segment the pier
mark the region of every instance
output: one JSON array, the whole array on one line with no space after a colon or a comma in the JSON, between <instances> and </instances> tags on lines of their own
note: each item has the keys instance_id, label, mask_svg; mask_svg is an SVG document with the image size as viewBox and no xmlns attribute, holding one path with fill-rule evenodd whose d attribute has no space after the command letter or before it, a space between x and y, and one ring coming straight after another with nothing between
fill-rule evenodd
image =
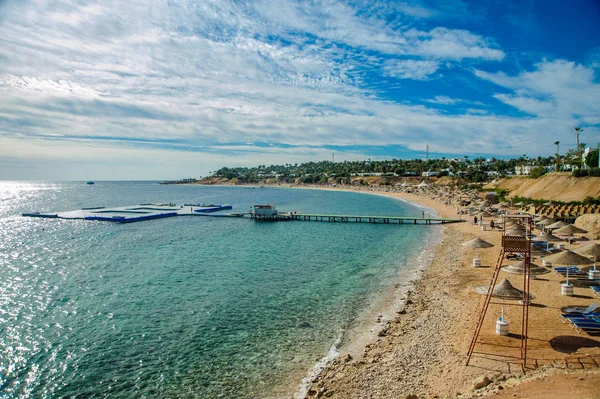
<instances>
[{"instance_id":1,"label":"pier","mask_svg":"<svg viewBox=\"0 0 600 399\"><path fill-rule=\"evenodd\" d=\"M346 223L360 223L383 224L424 224L426 225L462 222L463 220L459 219L439 218L404 217L400 216L372 216L350 215L318 214L312 214L294 213L280 213L273 215L261 215L253 213L249 214L251 218L260 221L304 221L323 222Z\"/></svg>"},{"instance_id":2,"label":"pier","mask_svg":"<svg viewBox=\"0 0 600 399\"><path fill-rule=\"evenodd\" d=\"M316 214L292 212L256 212L222 213L222 211L231 210L233 206L226 204L218 204L200 205L190 204L178 205L170 203L168 204L144 204L122 207L88 207L72 211L45 213L39 212L21 214L26 217L58 219L76 219L92 221L104 221L120 223L130 223L179 216L194 216L236 218L243 218L263 222L296 221L346 223L393 224L421 224L426 225L462 222L462 219L454 219L430 217L384 216L347 215L325 214ZM267 205L262 205L264 211L270 209Z\"/></svg>"}]
</instances>

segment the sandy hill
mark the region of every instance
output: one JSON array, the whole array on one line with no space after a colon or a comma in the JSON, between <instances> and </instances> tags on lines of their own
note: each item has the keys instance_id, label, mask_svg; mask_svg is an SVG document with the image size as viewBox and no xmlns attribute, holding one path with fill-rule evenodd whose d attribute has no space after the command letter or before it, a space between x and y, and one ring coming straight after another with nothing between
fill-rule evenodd
<instances>
[{"instance_id":1,"label":"sandy hill","mask_svg":"<svg viewBox=\"0 0 600 399\"><path fill-rule=\"evenodd\" d=\"M581 201L589 196L595 198L600 197L600 177L585 177L575 178L569 173L549 173L537 179L531 179L527 177L514 177L501 179L483 187L486 188L496 188L507 189L509 192L508 197L521 196L536 199L556 200L565 202L574 201Z\"/></svg>"}]
</instances>

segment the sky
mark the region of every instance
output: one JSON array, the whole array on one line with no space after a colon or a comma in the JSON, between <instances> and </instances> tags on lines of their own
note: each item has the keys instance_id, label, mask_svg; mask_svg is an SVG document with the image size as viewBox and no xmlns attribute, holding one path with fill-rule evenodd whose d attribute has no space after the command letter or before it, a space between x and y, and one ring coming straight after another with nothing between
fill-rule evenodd
<instances>
[{"instance_id":1,"label":"sky","mask_svg":"<svg viewBox=\"0 0 600 399\"><path fill-rule=\"evenodd\" d=\"M83 180L172 179L205 176L221 167L252 166L329 160L408 159L432 157L533 157L554 155L559 140L561 153L576 146L575 127L584 128L579 141L594 147L600 140L600 0L508 0L304 1L282 0L229 1L203 0L86 1L0 0L0 179Z\"/></svg>"}]
</instances>

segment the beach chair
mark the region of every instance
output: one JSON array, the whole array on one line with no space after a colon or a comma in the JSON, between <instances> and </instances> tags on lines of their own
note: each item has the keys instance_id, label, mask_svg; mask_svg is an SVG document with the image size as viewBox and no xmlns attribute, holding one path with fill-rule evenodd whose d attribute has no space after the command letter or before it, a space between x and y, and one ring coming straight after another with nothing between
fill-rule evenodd
<instances>
[{"instance_id":1,"label":"beach chair","mask_svg":"<svg viewBox=\"0 0 600 399\"><path fill-rule=\"evenodd\" d=\"M596 303L594 303L587 307L577 306L565 308L562 313L569 314L590 314L595 312L600 306L600 304Z\"/></svg>"},{"instance_id":2,"label":"beach chair","mask_svg":"<svg viewBox=\"0 0 600 399\"><path fill-rule=\"evenodd\" d=\"M591 286L590 288L595 296L599 297L600 299L600 286Z\"/></svg>"},{"instance_id":3,"label":"beach chair","mask_svg":"<svg viewBox=\"0 0 600 399\"><path fill-rule=\"evenodd\" d=\"M595 334L600 333L600 322L593 319L573 319L569 320L571 327L575 329L579 334L581 331L585 331L588 333L593 333Z\"/></svg>"}]
</instances>

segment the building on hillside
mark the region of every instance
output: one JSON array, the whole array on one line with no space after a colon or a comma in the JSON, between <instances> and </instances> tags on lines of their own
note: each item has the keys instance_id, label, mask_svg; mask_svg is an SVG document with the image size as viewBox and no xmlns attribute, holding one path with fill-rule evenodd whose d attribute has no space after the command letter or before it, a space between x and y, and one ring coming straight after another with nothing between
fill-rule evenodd
<instances>
[{"instance_id":1,"label":"building on hillside","mask_svg":"<svg viewBox=\"0 0 600 399\"><path fill-rule=\"evenodd\" d=\"M430 177L437 176L441 173L440 172L434 171L425 171L427 172L422 172L422 176L425 177Z\"/></svg>"},{"instance_id":2,"label":"building on hillside","mask_svg":"<svg viewBox=\"0 0 600 399\"><path fill-rule=\"evenodd\" d=\"M515 174L518 175L530 175L532 168L532 166L530 165L521 165L515 167Z\"/></svg>"}]
</instances>

